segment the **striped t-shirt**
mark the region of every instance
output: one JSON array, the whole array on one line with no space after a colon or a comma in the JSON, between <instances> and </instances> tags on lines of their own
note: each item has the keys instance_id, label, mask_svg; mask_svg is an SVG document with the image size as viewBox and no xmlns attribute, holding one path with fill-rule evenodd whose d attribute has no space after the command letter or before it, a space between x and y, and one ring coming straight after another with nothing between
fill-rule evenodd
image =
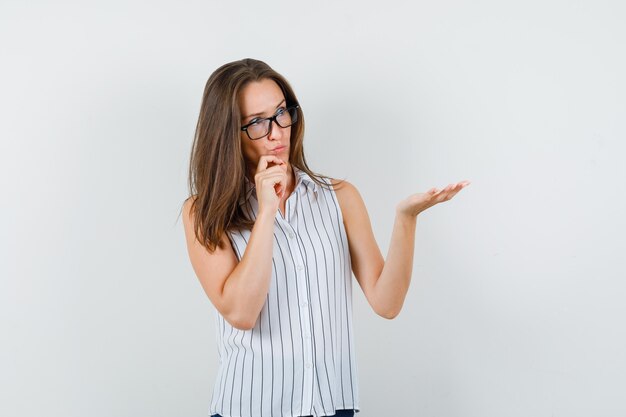
<instances>
[{"instance_id":1,"label":"striped t-shirt","mask_svg":"<svg viewBox=\"0 0 626 417\"><path fill-rule=\"evenodd\" d=\"M294 190L286 201L284 215L278 210L275 219L271 282L265 303L253 328L245 331L233 327L216 310L216 330L219 358L219 365L208 415L219 414L224 417L272 417L323 416L334 415L339 409L353 409L359 412L359 397L352 317L352 275L348 243L341 212L334 190L328 190L316 184L304 171L292 166L296 182ZM239 202L243 205L254 220L258 210L255 185L246 179L246 194ZM229 237L238 259L242 259L251 231L229 231Z\"/></svg>"}]
</instances>

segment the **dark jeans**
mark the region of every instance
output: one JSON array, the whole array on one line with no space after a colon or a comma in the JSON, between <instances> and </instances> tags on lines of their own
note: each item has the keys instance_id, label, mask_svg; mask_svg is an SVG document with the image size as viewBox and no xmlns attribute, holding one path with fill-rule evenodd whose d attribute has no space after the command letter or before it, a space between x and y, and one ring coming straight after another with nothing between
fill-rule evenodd
<instances>
[{"instance_id":1,"label":"dark jeans","mask_svg":"<svg viewBox=\"0 0 626 417\"><path fill-rule=\"evenodd\" d=\"M353 417L355 413L354 414L354 410L350 409L351 410L336 410L336 414L335 414L332 416L327 416L330 417ZM222 416L218 414L215 414L210 417L222 417Z\"/></svg>"}]
</instances>

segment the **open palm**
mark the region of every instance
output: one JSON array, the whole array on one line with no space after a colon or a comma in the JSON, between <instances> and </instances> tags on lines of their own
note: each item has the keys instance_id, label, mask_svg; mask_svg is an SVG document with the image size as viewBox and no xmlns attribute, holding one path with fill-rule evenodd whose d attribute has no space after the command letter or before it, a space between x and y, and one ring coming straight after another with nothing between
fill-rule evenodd
<instances>
[{"instance_id":1,"label":"open palm","mask_svg":"<svg viewBox=\"0 0 626 417\"><path fill-rule=\"evenodd\" d=\"M461 190L470 184L470 181L462 181L455 184L451 184L440 190L436 188L432 188L424 193L417 193L410 196L398 204L396 208L398 213L411 216L415 216L427 209L439 203L444 202L449 200Z\"/></svg>"}]
</instances>

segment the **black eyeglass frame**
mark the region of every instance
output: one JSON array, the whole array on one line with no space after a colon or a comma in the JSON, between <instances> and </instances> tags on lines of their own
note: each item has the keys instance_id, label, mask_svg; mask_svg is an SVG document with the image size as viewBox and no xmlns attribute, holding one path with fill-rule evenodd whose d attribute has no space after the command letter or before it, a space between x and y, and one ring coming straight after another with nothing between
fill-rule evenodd
<instances>
[{"instance_id":1,"label":"black eyeglass frame","mask_svg":"<svg viewBox=\"0 0 626 417\"><path fill-rule=\"evenodd\" d=\"M284 128L291 126L298 121L298 114L296 110L295 116L295 120L293 120L291 124L287 126L283 126L277 121L277 117L283 113L277 114L270 117L256 120L241 127L241 130L246 132L247 135L250 140L257 140L267 136L271 133L272 129L272 122L275 122L279 127ZM258 123L265 120L269 120L269 127L268 132L264 135L260 137L253 139L247 129L253 124ZM300 106L296 104L286 107L284 111L289 111L292 109L298 110Z\"/></svg>"}]
</instances>

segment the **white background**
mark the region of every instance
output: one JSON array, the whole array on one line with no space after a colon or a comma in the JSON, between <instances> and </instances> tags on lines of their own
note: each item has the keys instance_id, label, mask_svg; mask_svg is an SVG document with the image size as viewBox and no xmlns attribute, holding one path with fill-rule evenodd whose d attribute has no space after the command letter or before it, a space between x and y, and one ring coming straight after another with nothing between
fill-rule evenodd
<instances>
[{"instance_id":1,"label":"white background","mask_svg":"<svg viewBox=\"0 0 626 417\"><path fill-rule=\"evenodd\" d=\"M396 203L412 193L467 179L473 183L450 200L419 215L412 284L401 314L390 322L373 313L358 285L354 285L354 310L362 417L387 416L626 416L626 299L624 171L626 95L626 7L621 1L367 1L165 2L161 1L29 2L4 0L0 5L0 331L0 414L4 416L206 416L218 361L214 331L214 311L188 261L179 209L187 194L188 159L204 85L211 72L224 63L247 57L264 60L291 81L306 116L305 150L313 170L353 182L365 199L380 248L386 256Z\"/></svg>"}]
</instances>

